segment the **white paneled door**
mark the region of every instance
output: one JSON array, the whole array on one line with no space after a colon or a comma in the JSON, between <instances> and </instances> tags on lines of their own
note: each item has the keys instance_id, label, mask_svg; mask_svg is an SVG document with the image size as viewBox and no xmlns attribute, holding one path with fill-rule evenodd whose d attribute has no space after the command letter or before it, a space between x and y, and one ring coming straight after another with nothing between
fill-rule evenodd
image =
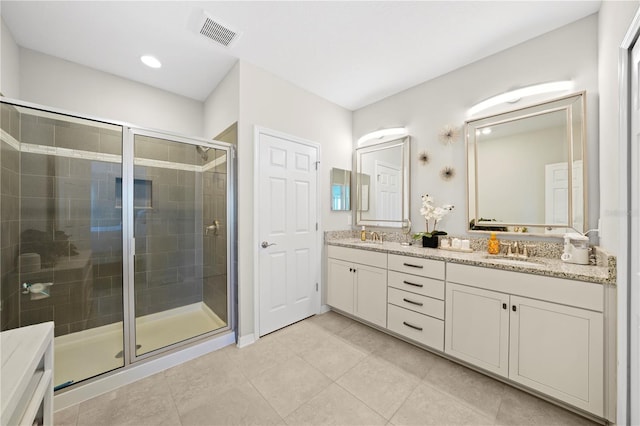
<instances>
[{"instance_id":1,"label":"white paneled door","mask_svg":"<svg viewBox=\"0 0 640 426\"><path fill-rule=\"evenodd\" d=\"M257 221L259 274L257 279L259 302L259 336L264 335L315 314L319 309L319 267L317 177L319 150L317 145L291 137L260 129L257 135L259 179L256 189L258 193L255 211L259 217Z\"/></svg>"}]
</instances>

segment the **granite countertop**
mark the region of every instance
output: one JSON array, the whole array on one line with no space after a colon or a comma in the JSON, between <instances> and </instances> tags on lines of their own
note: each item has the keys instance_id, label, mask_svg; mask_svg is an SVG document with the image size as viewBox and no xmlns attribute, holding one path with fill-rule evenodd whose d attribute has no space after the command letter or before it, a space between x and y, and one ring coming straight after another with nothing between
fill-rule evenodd
<instances>
[{"instance_id":1,"label":"granite countertop","mask_svg":"<svg viewBox=\"0 0 640 426\"><path fill-rule=\"evenodd\" d=\"M448 262L534 274L560 278L584 281L601 284L615 285L616 272L609 266L578 265L567 263L555 258L533 257L521 260L500 256L493 256L481 251L475 251L471 253L449 251L440 249L424 248L419 245L406 246L396 242L388 242L380 243L368 241L364 242L354 238L328 238L325 244L417 257L440 260Z\"/></svg>"}]
</instances>

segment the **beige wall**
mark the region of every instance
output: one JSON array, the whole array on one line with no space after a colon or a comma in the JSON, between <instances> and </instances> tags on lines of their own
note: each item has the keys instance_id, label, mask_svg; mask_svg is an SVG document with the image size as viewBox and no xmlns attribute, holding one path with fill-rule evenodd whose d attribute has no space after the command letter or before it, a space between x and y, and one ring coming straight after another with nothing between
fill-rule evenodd
<instances>
[{"instance_id":1,"label":"beige wall","mask_svg":"<svg viewBox=\"0 0 640 426\"><path fill-rule=\"evenodd\" d=\"M621 236L619 232L620 220L626 215L620 209L619 181L620 177L619 168L620 161L619 152L619 92L618 71L619 49L625 34L640 4L638 1L603 1L599 15L598 50L599 54L598 63L598 69L600 96L599 108L600 130L599 160L600 166L600 201L601 235L600 244L606 249L614 254L618 253Z\"/></svg>"},{"instance_id":2,"label":"beige wall","mask_svg":"<svg viewBox=\"0 0 640 426\"><path fill-rule=\"evenodd\" d=\"M28 49L20 48L20 99L39 104L105 119L122 121L144 127L172 132L189 136L202 136L203 128L203 103L159 89Z\"/></svg>"},{"instance_id":3,"label":"beige wall","mask_svg":"<svg viewBox=\"0 0 640 426\"><path fill-rule=\"evenodd\" d=\"M477 102L514 88L550 81L572 79L575 83L575 91L587 90L588 156L592 160L589 166L590 224L597 224L598 208L598 144L597 15L588 17L414 87L354 112L353 137L354 142L365 133L383 127L406 125L412 138L411 181L411 219L414 224L414 231L421 231L424 227L422 218L419 214L420 195L427 193L434 196L436 204L454 204L457 208L438 226L452 234L465 234L467 229L466 214L466 158L463 135L453 145L444 145L438 141L438 134L445 125L450 123L462 128L468 109ZM444 166L453 166L457 175L449 181L442 180L438 174ZM427 165L421 165L416 154L426 150L432 159ZM521 106L523 102L508 106L510 108Z\"/></svg>"},{"instance_id":4,"label":"beige wall","mask_svg":"<svg viewBox=\"0 0 640 426\"><path fill-rule=\"evenodd\" d=\"M347 221L350 212L330 212L328 184L330 168L335 167L351 170L351 112L275 76L251 64L240 61L240 112L238 124L238 247L239 336L244 337L254 333L254 257L255 237L253 223L257 208L254 204L254 129L257 125L321 144L320 186L321 218L322 228L319 234L322 239L322 229L341 229L348 228Z\"/></svg>"},{"instance_id":5,"label":"beige wall","mask_svg":"<svg viewBox=\"0 0 640 426\"><path fill-rule=\"evenodd\" d=\"M205 101L204 106L204 137L208 139L212 138L222 132L232 124L238 121L239 117L239 100L240 92L239 88L240 66L238 61L218 85L212 92Z\"/></svg>"},{"instance_id":6,"label":"beige wall","mask_svg":"<svg viewBox=\"0 0 640 426\"><path fill-rule=\"evenodd\" d=\"M19 99L20 95L19 85L20 81L19 61L20 59L19 50L20 50L8 28L0 16L0 91L4 96L12 98Z\"/></svg>"}]
</instances>

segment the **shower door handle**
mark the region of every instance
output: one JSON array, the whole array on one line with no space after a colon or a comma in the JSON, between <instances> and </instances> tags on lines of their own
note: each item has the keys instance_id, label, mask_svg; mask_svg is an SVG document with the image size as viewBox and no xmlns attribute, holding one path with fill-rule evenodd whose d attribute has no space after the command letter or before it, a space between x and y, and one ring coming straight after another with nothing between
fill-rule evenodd
<instances>
[{"instance_id":1,"label":"shower door handle","mask_svg":"<svg viewBox=\"0 0 640 426\"><path fill-rule=\"evenodd\" d=\"M211 229L213 231L213 235L217 237L220 225L220 221L218 220L214 220L212 225L206 226L205 229L205 235L209 235L208 234Z\"/></svg>"},{"instance_id":2,"label":"shower door handle","mask_svg":"<svg viewBox=\"0 0 640 426\"><path fill-rule=\"evenodd\" d=\"M269 246L276 245L276 243L268 243L267 241L263 241L261 244L261 247L264 248L268 248Z\"/></svg>"}]
</instances>

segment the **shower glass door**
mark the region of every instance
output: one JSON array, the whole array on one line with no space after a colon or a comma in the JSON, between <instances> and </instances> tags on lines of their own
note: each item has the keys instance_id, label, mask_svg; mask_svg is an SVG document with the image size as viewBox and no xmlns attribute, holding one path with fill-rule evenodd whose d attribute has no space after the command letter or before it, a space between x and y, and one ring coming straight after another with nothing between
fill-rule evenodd
<instances>
[{"instance_id":1,"label":"shower glass door","mask_svg":"<svg viewBox=\"0 0 640 426\"><path fill-rule=\"evenodd\" d=\"M1 229L1 329L5 330L54 320L54 386L59 389L123 366L123 344L122 209L117 200L117 187L122 175L123 130L121 126L15 104L3 101L1 108Z\"/></svg>"},{"instance_id":2,"label":"shower glass door","mask_svg":"<svg viewBox=\"0 0 640 426\"><path fill-rule=\"evenodd\" d=\"M135 350L134 358L227 327L229 323L227 218L228 210L227 172L229 151L225 146L144 131L134 130L132 134L133 146L133 172L123 192L123 200L131 199L131 212L135 251L132 269L134 285L129 297L134 301L135 323L130 341Z\"/></svg>"}]
</instances>

